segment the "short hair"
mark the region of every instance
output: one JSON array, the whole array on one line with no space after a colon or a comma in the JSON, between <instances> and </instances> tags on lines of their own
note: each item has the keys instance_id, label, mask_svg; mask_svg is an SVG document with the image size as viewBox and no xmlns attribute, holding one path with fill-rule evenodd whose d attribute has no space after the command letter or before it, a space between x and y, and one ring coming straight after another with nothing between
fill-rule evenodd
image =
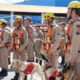
<instances>
[{"instance_id":1,"label":"short hair","mask_svg":"<svg viewBox=\"0 0 80 80\"><path fill-rule=\"evenodd\" d=\"M72 8L71 13L74 9L75 10L77 15L80 16L80 8Z\"/></svg>"}]
</instances>

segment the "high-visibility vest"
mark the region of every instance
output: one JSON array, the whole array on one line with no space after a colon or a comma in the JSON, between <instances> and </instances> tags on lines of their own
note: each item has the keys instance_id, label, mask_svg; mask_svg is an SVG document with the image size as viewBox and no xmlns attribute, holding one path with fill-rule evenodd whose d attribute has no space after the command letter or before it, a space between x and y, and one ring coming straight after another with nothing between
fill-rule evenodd
<instances>
[{"instance_id":1,"label":"high-visibility vest","mask_svg":"<svg viewBox=\"0 0 80 80\"><path fill-rule=\"evenodd\" d=\"M15 31L14 33L13 31L13 37L12 41L13 39L12 43L13 45L12 46L12 50L18 50L23 43L21 41L22 35L24 32L24 30L21 30L19 34L17 36ZM15 44L15 39L17 39L16 43Z\"/></svg>"},{"instance_id":2,"label":"high-visibility vest","mask_svg":"<svg viewBox=\"0 0 80 80\"><path fill-rule=\"evenodd\" d=\"M54 26L50 27L49 26L48 33L47 31L44 35L43 42L43 49L46 50L50 50L52 45L51 33Z\"/></svg>"},{"instance_id":3,"label":"high-visibility vest","mask_svg":"<svg viewBox=\"0 0 80 80\"><path fill-rule=\"evenodd\" d=\"M69 55L71 47L71 43L69 33L70 35L71 26L69 25L67 25L67 31L66 29L67 38L66 43L64 45L64 50L63 48L64 53L68 53Z\"/></svg>"},{"instance_id":4,"label":"high-visibility vest","mask_svg":"<svg viewBox=\"0 0 80 80\"><path fill-rule=\"evenodd\" d=\"M0 43L2 43L4 35L4 33L3 35L4 30L0 30ZM10 47L10 40L6 43L5 44L5 45L1 47L0 48L9 47ZM7 30L9 29L4 29Z\"/></svg>"}]
</instances>

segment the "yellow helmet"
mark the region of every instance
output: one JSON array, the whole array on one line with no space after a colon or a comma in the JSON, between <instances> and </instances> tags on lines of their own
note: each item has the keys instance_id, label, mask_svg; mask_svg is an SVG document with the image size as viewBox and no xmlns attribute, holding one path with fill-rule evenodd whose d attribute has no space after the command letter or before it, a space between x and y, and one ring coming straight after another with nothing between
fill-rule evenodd
<instances>
[{"instance_id":1,"label":"yellow helmet","mask_svg":"<svg viewBox=\"0 0 80 80\"><path fill-rule=\"evenodd\" d=\"M80 2L76 1L73 1L69 3L68 8L80 8Z\"/></svg>"},{"instance_id":2,"label":"yellow helmet","mask_svg":"<svg viewBox=\"0 0 80 80\"><path fill-rule=\"evenodd\" d=\"M22 22L23 20L22 16L16 16L16 19L15 17L14 22L17 21L18 21Z\"/></svg>"},{"instance_id":3,"label":"yellow helmet","mask_svg":"<svg viewBox=\"0 0 80 80\"><path fill-rule=\"evenodd\" d=\"M47 13L44 15L44 19L56 18L55 17L53 13L52 13Z\"/></svg>"},{"instance_id":4,"label":"yellow helmet","mask_svg":"<svg viewBox=\"0 0 80 80\"><path fill-rule=\"evenodd\" d=\"M7 21L3 19L0 19L0 25L4 24L3 23L7 24Z\"/></svg>"}]
</instances>

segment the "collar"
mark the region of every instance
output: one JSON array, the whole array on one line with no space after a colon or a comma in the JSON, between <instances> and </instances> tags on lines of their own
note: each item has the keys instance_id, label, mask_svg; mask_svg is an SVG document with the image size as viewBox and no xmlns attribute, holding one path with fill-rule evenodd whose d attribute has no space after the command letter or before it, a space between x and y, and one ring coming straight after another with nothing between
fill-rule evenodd
<instances>
[{"instance_id":1,"label":"collar","mask_svg":"<svg viewBox=\"0 0 80 80\"><path fill-rule=\"evenodd\" d=\"M78 18L72 19L70 20L69 23L70 24L74 23L76 20L80 20L80 17L76 17Z\"/></svg>"}]
</instances>

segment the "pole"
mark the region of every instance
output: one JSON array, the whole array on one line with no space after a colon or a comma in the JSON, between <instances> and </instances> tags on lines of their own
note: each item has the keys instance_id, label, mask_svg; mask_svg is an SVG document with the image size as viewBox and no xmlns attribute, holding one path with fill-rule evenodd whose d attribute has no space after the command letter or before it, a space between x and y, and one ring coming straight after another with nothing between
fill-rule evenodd
<instances>
[{"instance_id":1,"label":"pole","mask_svg":"<svg viewBox=\"0 0 80 80\"><path fill-rule=\"evenodd\" d=\"M11 21L10 19L11 26L13 26L13 22L14 12L11 12Z\"/></svg>"},{"instance_id":2,"label":"pole","mask_svg":"<svg viewBox=\"0 0 80 80\"><path fill-rule=\"evenodd\" d=\"M41 22L43 25L44 22L44 18L43 20L44 13L41 13Z\"/></svg>"}]
</instances>

